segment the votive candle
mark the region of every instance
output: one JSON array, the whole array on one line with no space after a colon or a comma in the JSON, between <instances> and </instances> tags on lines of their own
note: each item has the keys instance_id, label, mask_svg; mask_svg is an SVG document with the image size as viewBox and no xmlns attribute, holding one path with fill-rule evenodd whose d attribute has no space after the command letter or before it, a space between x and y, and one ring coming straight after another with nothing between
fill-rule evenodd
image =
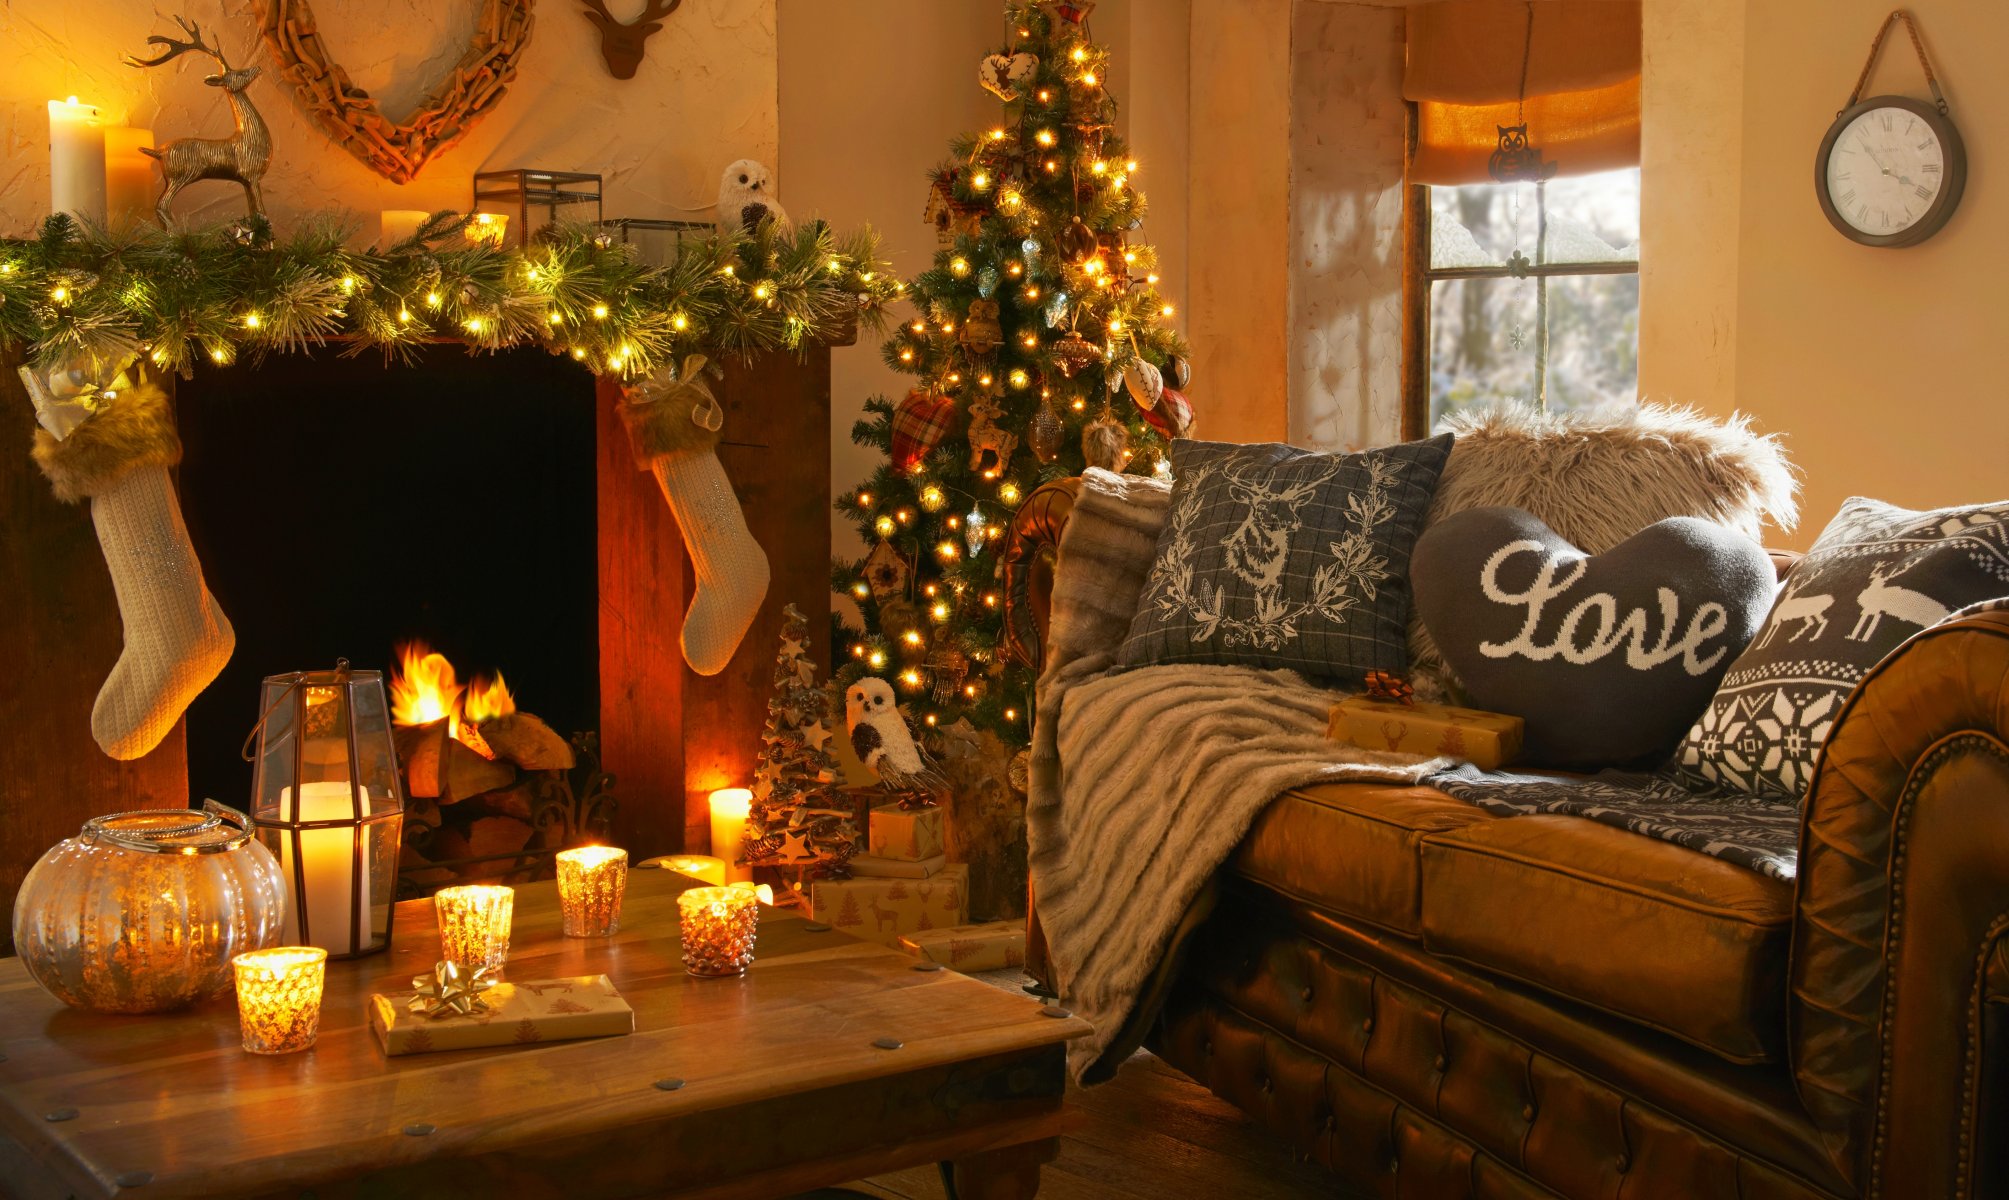
<instances>
[{"instance_id":1,"label":"votive candle","mask_svg":"<svg viewBox=\"0 0 2009 1200\"><path fill-rule=\"evenodd\" d=\"M709 798L711 821L712 854L723 861L725 883L751 879L751 869L738 863L753 794L747 788L726 788L711 792Z\"/></svg>"},{"instance_id":2,"label":"votive candle","mask_svg":"<svg viewBox=\"0 0 2009 1200\"><path fill-rule=\"evenodd\" d=\"M728 886L687 889L678 899L684 963L690 975L709 977L740 976L752 961L759 913L755 894L747 889Z\"/></svg>"},{"instance_id":3,"label":"votive candle","mask_svg":"<svg viewBox=\"0 0 2009 1200\"><path fill-rule=\"evenodd\" d=\"M488 885L464 885L440 889L434 896L441 943L441 956L466 968L500 970L506 962L509 950L514 889L506 886Z\"/></svg>"},{"instance_id":4,"label":"votive candle","mask_svg":"<svg viewBox=\"0 0 2009 1200\"><path fill-rule=\"evenodd\" d=\"M617 932L627 876L628 856L626 850L605 846L588 846L560 851L556 856L557 881L561 905L564 935L570 937L605 937Z\"/></svg>"},{"instance_id":5,"label":"votive candle","mask_svg":"<svg viewBox=\"0 0 2009 1200\"><path fill-rule=\"evenodd\" d=\"M667 869L698 878L713 886L719 886L725 883L726 863L721 859L712 855L682 854L667 857L660 862Z\"/></svg>"},{"instance_id":6,"label":"votive candle","mask_svg":"<svg viewBox=\"0 0 2009 1200\"><path fill-rule=\"evenodd\" d=\"M243 1050L254 1054L277 1055L306 1050L315 1044L324 986L327 951L317 947L290 946L255 950L235 956L233 962Z\"/></svg>"},{"instance_id":7,"label":"votive candle","mask_svg":"<svg viewBox=\"0 0 2009 1200\"><path fill-rule=\"evenodd\" d=\"M95 106L80 103L76 96L48 102L51 202L51 211L102 222L106 216L106 177L105 134Z\"/></svg>"},{"instance_id":8,"label":"votive candle","mask_svg":"<svg viewBox=\"0 0 2009 1200\"><path fill-rule=\"evenodd\" d=\"M498 248L504 244L507 234L508 216L504 214L478 212L470 215L469 223L464 227L464 236L468 242Z\"/></svg>"}]
</instances>

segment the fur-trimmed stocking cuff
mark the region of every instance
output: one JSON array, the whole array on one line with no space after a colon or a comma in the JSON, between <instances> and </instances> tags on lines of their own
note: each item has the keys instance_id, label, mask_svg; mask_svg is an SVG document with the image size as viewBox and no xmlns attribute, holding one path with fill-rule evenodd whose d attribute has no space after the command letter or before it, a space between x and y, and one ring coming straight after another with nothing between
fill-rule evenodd
<instances>
[{"instance_id":1,"label":"fur-trimmed stocking cuff","mask_svg":"<svg viewBox=\"0 0 2009 1200\"><path fill-rule=\"evenodd\" d=\"M703 377L704 355L691 355L673 372L667 368L636 385L624 387L619 411L628 432L638 468L647 471L658 458L690 450L711 450L719 443L724 411Z\"/></svg>"},{"instance_id":2,"label":"fur-trimmed stocking cuff","mask_svg":"<svg viewBox=\"0 0 2009 1200\"><path fill-rule=\"evenodd\" d=\"M32 453L59 500L73 503L105 491L133 469L154 465L172 467L181 460L182 447L174 427L171 404L163 389L151 383L142 383L121 393L60 440L45 429L37 429Z\"/></svg>"}]
</instances>

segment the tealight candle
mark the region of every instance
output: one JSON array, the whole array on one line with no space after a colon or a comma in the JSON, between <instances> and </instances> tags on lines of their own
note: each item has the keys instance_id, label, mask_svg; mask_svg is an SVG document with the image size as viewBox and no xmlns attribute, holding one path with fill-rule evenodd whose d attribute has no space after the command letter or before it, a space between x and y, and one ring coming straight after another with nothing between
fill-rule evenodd
<instances>
[{"instance_id":1,"label":"tealight candle","mask_svg":"<svg viewBox=\"0 0 2009 1200\"><path fill-rule=\"evenodd\" d=\"M274 1055L307 1050L315 1044L324 985L327 951L314 947L278 947L243 953L233 959L242 1046L248 1053Z\"/></svg>"},{"instance_id":2,"label":"tealight candle","mask_svg":"<svg viewBox=\"0 0 2009 1200\"><path fill-rule=\"evenodd\" d=\"M468 242L498 248L504 244L507 234L508 216L504 214L478 212L471 215L468 223L464 228L464 236Z\"/></svg>"},{"instance_id":3,"label":"tealight candle","mask_svg":"<svg viewBox=\"0 0 2009 1200\"><path fill-rule=\"evenodd\" d=\"M725 977L741 975L752 961L759 912L755 893L746 889L730 886L697 888L684 891L678 899L684 962L689 973L696 976Z\"/></svg>"},{"instance_id":4,"label":"tealight candle","mask_svg":"<svg viewBox=\"0 0 2009 1200\"><path fill-rule=\"evenodd\" d=\"M415 235L430 215L426 210L380 210L380 235L377 248L386 249Z\"/></svg>"},{"instance_id":5,"label":"tealight candle","mask_svg":"<svg viewBox=\"0 0 2009 1200\"><path fill-rule=\"evenodd\" d=\"M514 889L506 886L486 885L465 885L440 889L434 896L441 943L441 958L471 969L487 968L498 971L505 965L509 950Z\"/></svg>"},{"instance_id":6,"label":"tealight candle","mask_svg":"<svg viewBox=\"0 0 2009 1200\"><path fill-rule=\"evenodd\" d=\"M727 788L714 791L709 796L711 823L712 853L724 863L724 882L731 882L751 879L751 869L738 863L753 794L747 788Z\"/></svg>"},{"instance_id":7,"label":"tealight candle","mask_svg":"<svg viewBox=\"0 0 2009 1200\"><path fill-rule=\"evenodd\" d=\"M570 937L608 937L617 932L627 876L628 856L626 850L604 846L587 846L561 851L556 856L557 881L561 905L564 935Z\"/></svg>"},{"instance_id":8,"label":"tealight candle","mask_svg":"<svg viewBox=\"0 0 2009 1200\"><path fill-rule=\"evenodd\" d=\"M66 100L48 101L51 203L51 212L64 212L76 217L102 222L107 215L105 137L96 107L80 103L73 95Z\"/></svg>"},{"instance_id":9,"label":"tealight candle","mask_svg":"<svg viewBox=\"0 0 2009 1200\"><path fill-rule=\"evenodd\" d=\"M716 886L725 884L726 863L721 859L712 855L682 854L664 857L659 863L666 869L698 878L711 885Z\"/></svg>"}]
</instances>

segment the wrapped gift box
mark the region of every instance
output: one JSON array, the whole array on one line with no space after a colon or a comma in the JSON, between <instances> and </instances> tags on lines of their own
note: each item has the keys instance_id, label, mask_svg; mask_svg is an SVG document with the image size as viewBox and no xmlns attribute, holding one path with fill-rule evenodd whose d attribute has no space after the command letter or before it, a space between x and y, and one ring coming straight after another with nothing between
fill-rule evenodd
<instances>
[{"instance_id":1,"label":"wrapped gift box","mask_svg":"<svg viewBox=\"0 0 2009 1200\"><path fill-rule=\"evenodd\" d=\"M938 874L947 863L945 855L937 855L928 859L910 860L877 857L869 854L858 854L848 860L847 866L854 876L889 878L925 879Z\"/></svg>"},{"instance_id":2,"label":"wrapped gift box","mask_svg":"<svg viewBox=\"0 0 2009 1200\"><path fill-rule=\"evenodd\" d=\"M913 861L925 860L944 853L946 812L942 806L934 805L903 810L896 804L888 804L871 810L867 851L872 857Z\"/></svg>"},{"instance_id":3,"label":"wrapped gift box","mask_svg":"<svg viewBox=\"0 0 2009 1200\"><path fill-rule=\"evenodd\" d=\"M1026 925L1023 919L939 929L903 935L899 940L901 948L960 972L977 972L1024 966Z\"/></svg>"},{"instance_id":4,"label":"wrapped gift box","mask_svg":"<svg viewBox=\"0 0 2009 1200\"><path fill-rule=\"evenodd\" d=\"M920 879L857 877L846 880L816 880L811 885L811 919L857 936L894 946L901 935L962 925L967 919L968 866L952 863L930 878Z\"/></svg>"},{"instance_id":5,"label":"wrapped gift box","mask_svg":"<svg viewBox=\"0 0 2009 1200\"><path fill-rule=\"evenodd\" d=\"M370 1001L371 1023L387 1056L476 1047L534 1043L631 1034L634 1030L634 1012L604 974L543 981L500 983L483 993L489 1011L470 1016L429 1017L408 1009L415 992L371 995Z\"/></svg>"},{"instance_id":6,"label":"wrapped gift box","mask_svg":"<svg viewBox=\"0 0 2009 1200\"><path fill-rule=\"evenodd\" d=\"M1523 733L1522 718L1471 709L1424 703L1410 705L1369 698L1363 695L1336 701L1329 713L1329 737L1365 748L1430 756L1448 756L1468 761L1487 771L1513 762L1520 752Z\"/></svg>"}]
</instances>

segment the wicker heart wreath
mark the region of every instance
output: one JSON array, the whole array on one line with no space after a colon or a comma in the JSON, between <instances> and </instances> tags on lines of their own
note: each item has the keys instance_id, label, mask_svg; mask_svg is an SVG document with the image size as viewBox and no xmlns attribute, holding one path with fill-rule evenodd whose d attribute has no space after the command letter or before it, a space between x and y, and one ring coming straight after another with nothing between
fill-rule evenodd
<instances>
[{"instance_id":1,"label":"wicker heart wreath","mask_svg":"<svg viewBox=\"0 0 2009 1200\"><path fill-rule=\"evenodd\" d=\"M399 185L414 179L427 161L465 136L476 120L500 100L528 44L532 25L532 0L482 0L482 14L469 47L443 82L428 94L404 123L393 123L367 93L353 84L347 72L329 56L307 0L265 0L260 32L301 108L326 134L377 173Z\"/></svg>"}]
</instances>

